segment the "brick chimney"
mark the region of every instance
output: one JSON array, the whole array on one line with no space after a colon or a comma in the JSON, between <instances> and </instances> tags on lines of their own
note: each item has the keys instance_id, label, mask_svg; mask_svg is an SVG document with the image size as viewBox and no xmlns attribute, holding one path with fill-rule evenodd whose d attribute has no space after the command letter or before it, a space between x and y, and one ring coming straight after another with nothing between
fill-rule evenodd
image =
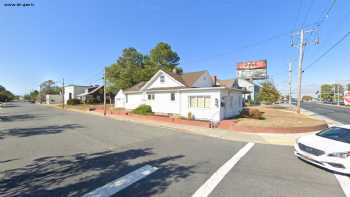
<instances>
[{"instance_id":1,"label":"brick chimney","mask_svg":"<svg viewBox=\"0 0 350 197\"><path fill-rule=\"evenodd\" d=\"M218 85L217 82L217 76L215 75L214 74L213 79L214 80L213 85L214 87Z\"/></svg>"}]
</instances>

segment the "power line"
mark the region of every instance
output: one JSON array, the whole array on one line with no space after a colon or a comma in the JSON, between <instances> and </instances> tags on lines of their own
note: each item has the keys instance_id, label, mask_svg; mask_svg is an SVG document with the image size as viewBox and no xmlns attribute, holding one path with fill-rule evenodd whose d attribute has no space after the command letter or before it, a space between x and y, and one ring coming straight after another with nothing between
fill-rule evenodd
<instances>
[{"instance_id":1,"label":"power line","mask_svg":"<svg viewBox=\"0 0 350 197\"><path fill-rule=\"evenodd\" d=\"M312 63L305 67L304 71L305 71L310 68L318 62L324 57L328 54L335 48L340 44L350 35L350 31L348 32L339 40L335 43L328 49L312 62Z\"/></svg>"},{"instance_id":2,"label":"power line","mask_svg":"<svg viewBox=\"0 0 350 197\"><path fill-rule=\"evenodd\" d=\"M303 28L305 23L306 23L307 20L310 12L311 12L312 6L313 8L314 2L316 0L312 0L309 6L303 21L301 27Z\"/></svg>"},{"instance_id":3,"label":"power line","mask_svg":"<svg viewBox=\"0 0 350 197\"><path fill-rule=\"evenodd\" d=\"M250 48L256 47L264 44L271 41L279 39L286 36L289 36L293 31L287 31L282 33L273 35L264 39L262 39L258 41L250 43L251 44L242 45L236 48L234 47L233 49L237 51L238 50L244 50ZM211 59L221 57L231 53L233 53L228 51L224 53L218 53L214 55L211 56ZM195 58L194 59L190 59L187 61L198 62L199 59ZM208 61L206 60L201 60L202 63Z\"/></svg>"},{"instance_id":4,"label":"power line","mask_svg":"<svg viewBox=\"0 0 350 197\"><path fill-rule=\"evenodd\" d=\"M288 32L286 32L275 35L267 38L260 41L255 42L251 44L245 45L242 46L237 49L244 49L258 46L266 42L272 41L273 40L278 39L285 36L289 35L292 32L290 31Z\"/></svg>"},{"instance_id":5,"label":"power line","mask_svg":"<svg viewBox=\"0 0 350 197\"><path fill-rule=\"evenodd\" d=\"M295 24L295 29L299 28L298 27L298 24L300 17L303 4L303 0L299 0L299 7L297 13L297 18Z\"/></svg>"},{"instance_id":6,"label":"power line","mask_svg":"<svg viewBox=\"0 0 350 197\"><path fill-rule=\"evenodd\" d=\"M335 6L336 2L336 0L332 0L331 4L330 4L329 8L324 11L325 15L324 13L323 16L321 15L318 21L318 22L315 23L319 26L328 18L330 13Z\"/></svg>"}]
</instances>

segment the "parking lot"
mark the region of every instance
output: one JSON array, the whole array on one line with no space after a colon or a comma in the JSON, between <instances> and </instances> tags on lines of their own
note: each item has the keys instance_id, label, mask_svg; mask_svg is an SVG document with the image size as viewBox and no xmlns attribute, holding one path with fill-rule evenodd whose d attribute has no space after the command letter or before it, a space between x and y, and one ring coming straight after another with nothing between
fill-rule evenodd
<instances>
[{"instance_id":1,"label":"parking lot","mask_svg":"<svg viewBox=\"0 0 350 197\"><path fill-rule=\"evenodd\" d=\"M338 176L299 160L293 155L293 147L285 146L256 144L243 142L235 142L179 132L173 129L119 121L91 115L64 111L34 104L24 103L15 103L0 110L0 196L21 196L25 195L40 196L82 196L138 170L146 166L152 166L156 171L146 175L142 179L119 190L115 195L120 196L188 196L196 195L201 196L324 196L344 196L350 179L348 177Z\"/></svg>"}]
</instances>

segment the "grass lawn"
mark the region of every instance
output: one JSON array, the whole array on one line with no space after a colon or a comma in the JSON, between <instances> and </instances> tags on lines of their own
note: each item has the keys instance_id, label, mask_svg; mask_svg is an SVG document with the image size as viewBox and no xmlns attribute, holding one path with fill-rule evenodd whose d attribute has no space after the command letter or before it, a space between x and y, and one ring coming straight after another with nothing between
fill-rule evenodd
<instances>
[{"instance_id":1,"label":"grass lawn","mask_svg":"<svg viewBox=\"0 0 350 197\"><path fill-rule=\"evenodd\" d=\"M236 126L263 127L276 127L280 128L299 127L304 127L315 126L325 124L325 122L320 120L314 119L307 116L301 114L297 114L297 113L285 107L273 106L260 106L256 107L248 107L253 109L257 109L263 113L263 119L261 120L246 118L239 118L233 119L237 122Z\"/></svg>"},{"instance_id":2,"label":"grass lawn","mask_svg":"<svg viewBox=\"0 0 350 197\"><path fill-rule=\"evenodd\" d=\"M81 104L77 105L65 105L65 108L70 109L84 110L86 111L90 110L88 109L92 107L99 108L103 108L103 104L92 105L86 104ZM107 109L112 109L114 107L112 103L112 105L108 104L106 105ZM61 107L63 106L60 104L56 106Z\"/></svg>"}]
</instances>

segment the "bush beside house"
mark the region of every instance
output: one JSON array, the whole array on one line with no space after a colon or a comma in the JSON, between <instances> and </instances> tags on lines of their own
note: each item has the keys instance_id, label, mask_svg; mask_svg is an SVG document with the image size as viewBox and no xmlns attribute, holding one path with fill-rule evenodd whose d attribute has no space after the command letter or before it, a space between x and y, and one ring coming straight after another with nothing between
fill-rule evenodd
<instances>
[{"instance_id":1,"label":"bush beside house","mask_svg":"<svg viewBox=\"0 0 350 197\"><path fill-rule=\"evenodd\" d=\"M134 112L132 113L143 115L148 115L153 114L151 106L147 105L141 105L139 106L131 112Z\"/></svg>"},{"instance_id":2,"label":"bush beside house","mask_svg":"<svg viewBox=\"0 0 350 197\"><path fill-rule=\"evenodd\" d=\"M86 99L85 103L88 104L97 104L100 102L95 98L89 98L87 99Z\"/></svg>"},{"instance_id":3,"label":"bush beside house","mask_svg":"<svg viewBox=\"0 0 350 197\"><path fill-rule=\"evenodd\" d=\"M242 110L240 116L243 118L248 118L261 120L264 119L263 116L263 112L262 112L257 109L252 109L246 108Z\"/></svg>"},{"instance_id":4,"label":"bush beside house","mask_svg":"<svg viewBox=\"0 0 350 197\"><path fill-rule=\"evenodd\" d=\"M77 105L81 104L81 101L78 99L70 99L67 101L67 105Z\"/></svg>"}]
</instances>

